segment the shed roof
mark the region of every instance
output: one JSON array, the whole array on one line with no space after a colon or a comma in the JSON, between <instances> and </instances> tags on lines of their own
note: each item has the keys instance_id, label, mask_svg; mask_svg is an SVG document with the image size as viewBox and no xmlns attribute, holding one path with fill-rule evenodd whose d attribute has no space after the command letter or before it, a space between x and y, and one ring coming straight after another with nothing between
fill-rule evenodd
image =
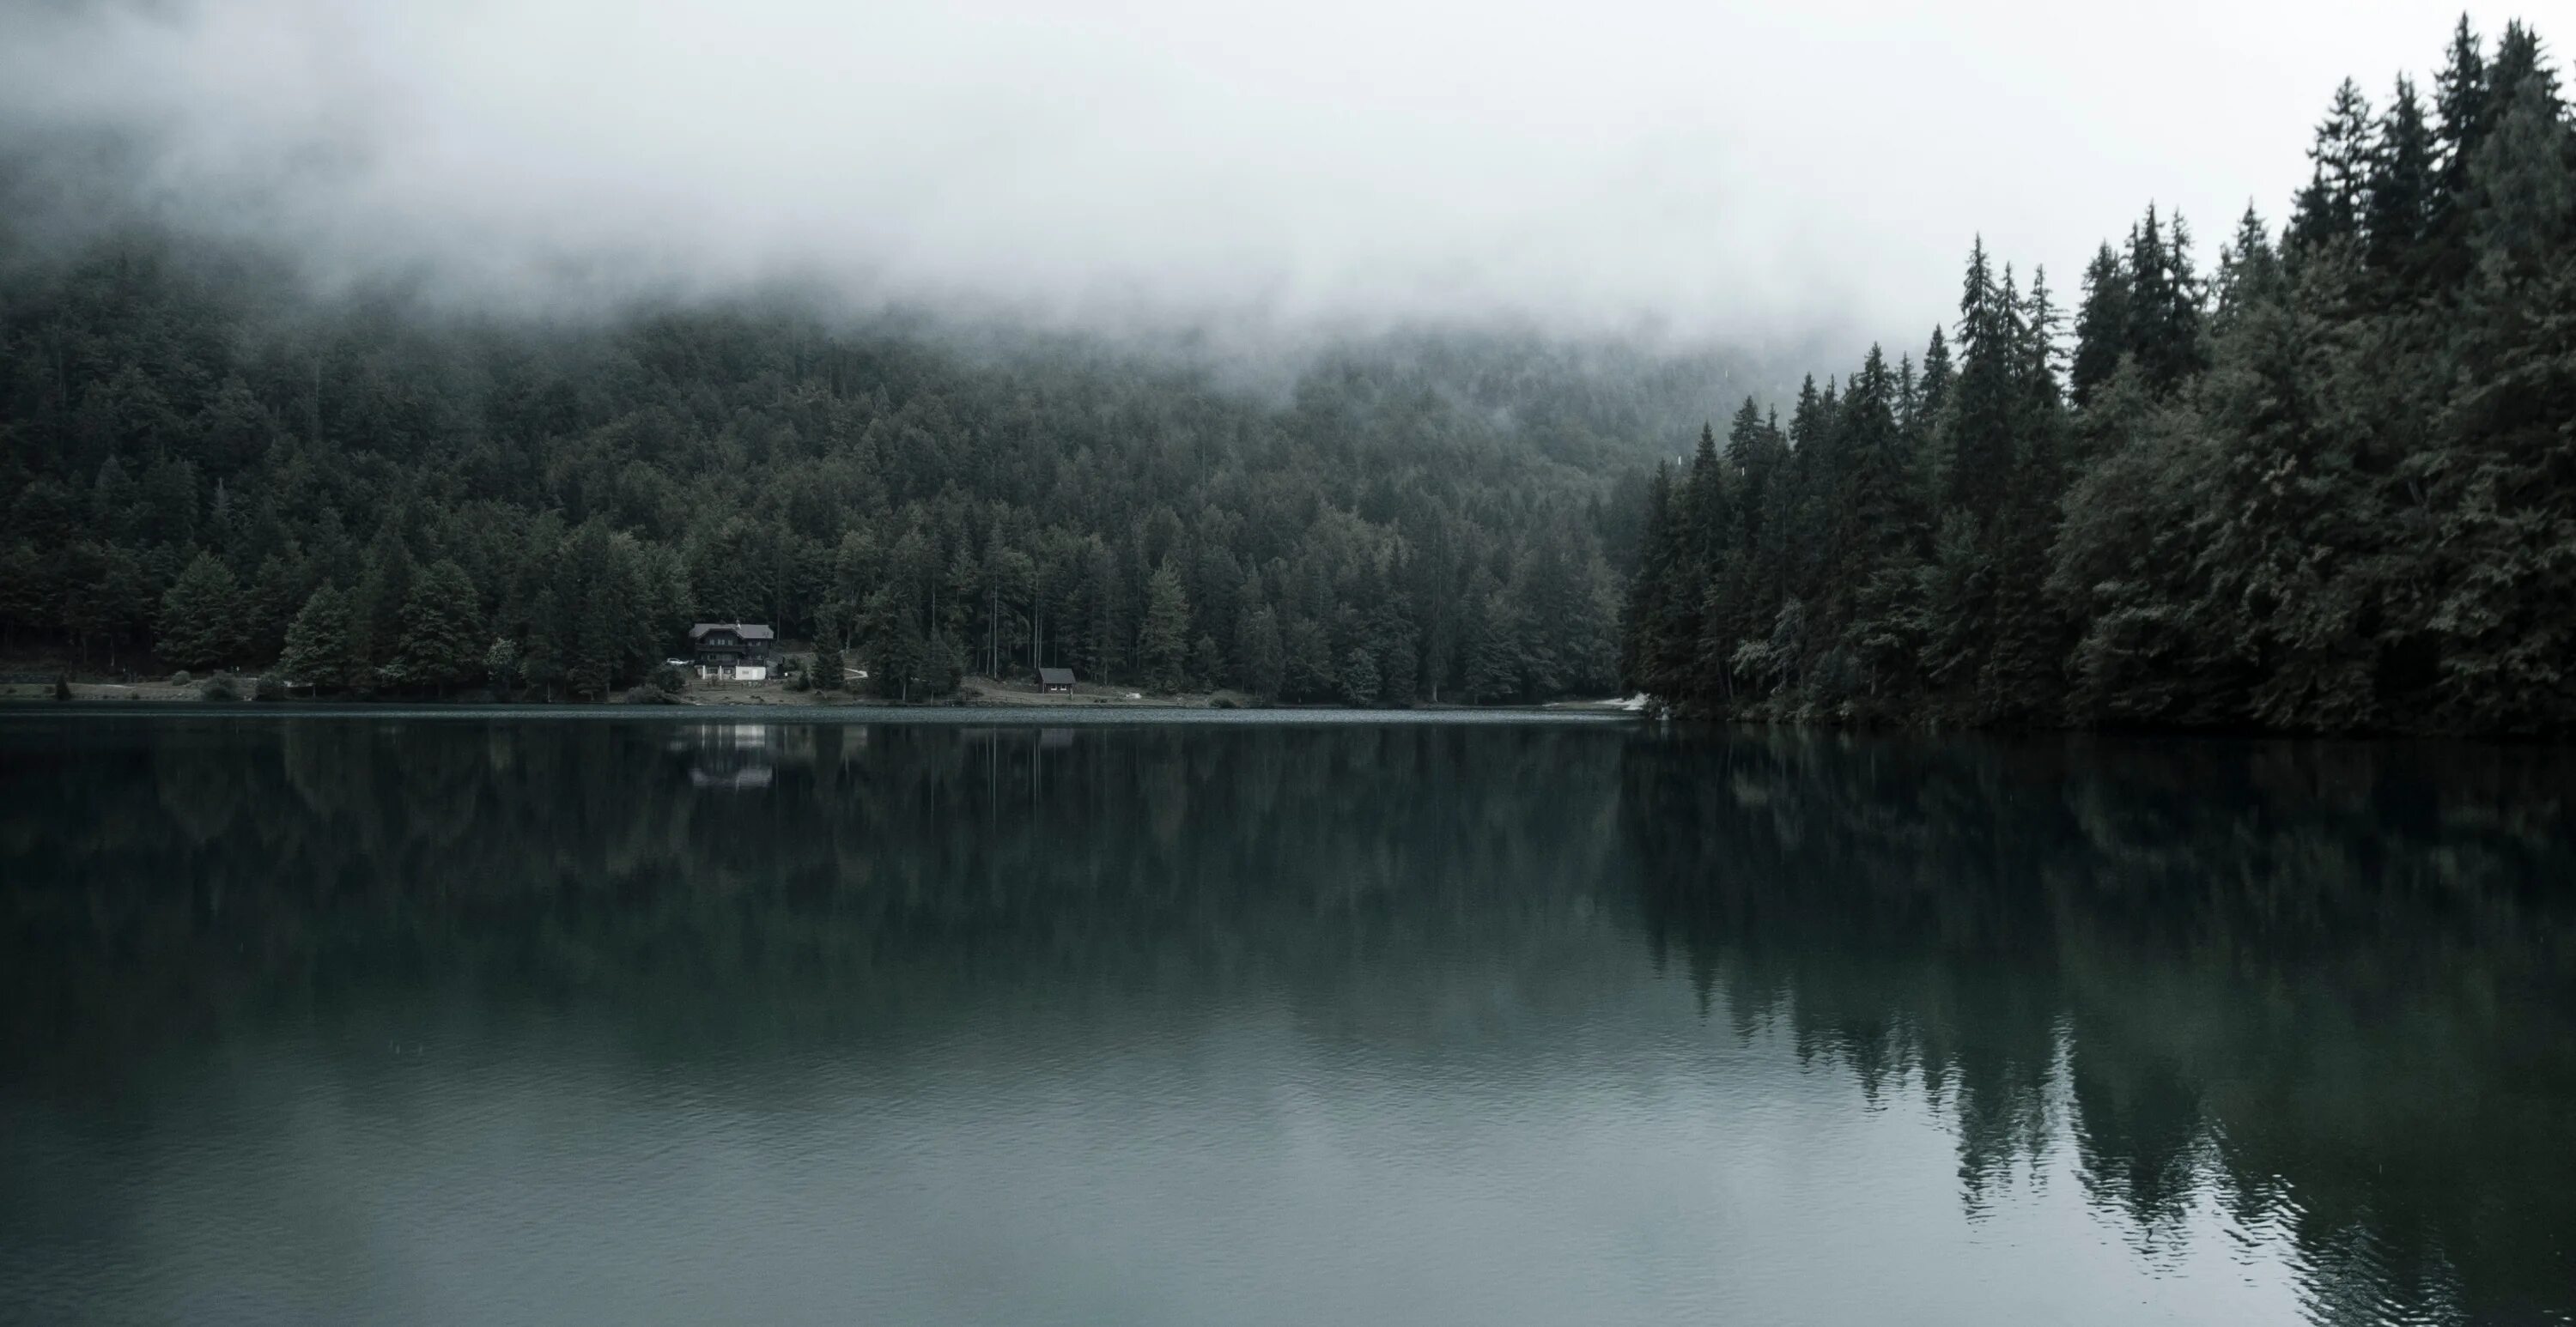
<instances>
[{"instance_id":1,"label":"shed roof","mask_svg":"<svg viewBox=\"0 0 2576 1327\"><path fill-rule=\"evenodd\" d=\"M689 629L689 637L694 642L707 634L719 630L730 630L746 641L774 640L776 635L769 625L729 622L725 623L696 623Z\"/></svg>"},{"instance_id":2,"label":"shed roof","mask_svg":"<svg viewBox=\"0 0 2576 1327\"><path fill-rule=\"evenodd\" d=\"M1042 667L1037 670L1042 685L1057 685L1072 686L1075 680L1073 671L1069 668L1053 667Z\"/></svg>"}]
</instances>

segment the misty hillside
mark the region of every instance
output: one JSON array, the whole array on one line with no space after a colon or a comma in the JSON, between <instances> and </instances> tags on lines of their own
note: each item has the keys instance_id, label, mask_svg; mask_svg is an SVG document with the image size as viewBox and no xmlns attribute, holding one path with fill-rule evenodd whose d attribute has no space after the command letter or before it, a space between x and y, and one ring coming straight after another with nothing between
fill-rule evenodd
<instances>
[{"instance_id":1,"label":"misty hillside","mask_svg":"<svg viewBox=\"0 0 2576 1327\"><path fill-rule=\"evenodd\" d=\"M16 255L0 304L9 369L0 421L0 476L13 496L0 576L10 646L115 669L270 666L310 627L290 671L359 690L430 691L485 685L594 696L640 681L693 620L771 620L791 639L828 637L870 662L888 691L916 696L952 688L959 673L1065 663L1101 680L1359 702L1603 693L1615 686L1615 606L1647 463L1680 451L1715 401L1761 383L1719 361L1496 334L1395 333L1323 346L1262 385L1238 372L1072 334L973 337L931 326L859 325L738 301L560 326L427 313L391 296L308 303L282 264L257 253L145 234L98 242L68 260Z\"/></svg>"},{"instance_id":2,"label":"misty hillside","mask_svg":"<svg viewBox=\"0 0 2576 1327\"><path fill-rule=\"evenodd\" d=\"M790 162L748 206L798 240L763 258L710 213L598 235L599 200L550 175L535 215L519 196L420 194L460 163L378 124L333 157L327 101L219 124L211 141L53 88L0 156L0 466L12 523L0 536L0 632L27 669L274 668L344 693L602 696L646 679L694 619L756 619L864 664L891 695L945 695L965 675L1067 663L1096 681L1356 704L1519 700L1644 688L1689 713L1862 724L2555 734L2576 725L2576 136L2556 55L2519 23L2485 40L2463 18L2429 79L2334 90L2282 226L2249 207L2211 253L2180 211L2152 204L2070 281L1959 228L1971 258L1929 342L1816 361L1818 327L1910 324L1869 303L1837 309L1841 260L1801 269L1819 308L1727 353L1559 329L1718 328L1743 315L1705 285L1699 311L1588 297L1677 270L1750 276L1768 261L1702 266L1674 219L1729 220L1764 197L1743 183L1676 198L1655 171L1632 181L1650 219L1613 206L1579 245L1532 240L1503 192L1424 230L1365 187L1306 214L1261 164L1225 155L1171 193L1251 169L1271 210L1313 228L1312 243L1254 243L1268 214L1218 213L1246 234L1130 233L1092 214L1094 253L1043 247L1026 213L915 214L863 244L801 229L837 205L857 227L882 210ZM214 43L244 18L210 10L151 32L208 77L232 77ZM1926 240L1913 226L1850 252L1876 262ZM592 155L661 149L613 120ZM1517 238L1479 264L1436 257L1473 241ZM469 80L404 93L480 107ZM1566 282L1559 323L1532 309L1549 282ZM1052 276L1017 300L1023 256ZM1791 381L1788 358L1839 371Z\"/></svg>"}]
</instances>

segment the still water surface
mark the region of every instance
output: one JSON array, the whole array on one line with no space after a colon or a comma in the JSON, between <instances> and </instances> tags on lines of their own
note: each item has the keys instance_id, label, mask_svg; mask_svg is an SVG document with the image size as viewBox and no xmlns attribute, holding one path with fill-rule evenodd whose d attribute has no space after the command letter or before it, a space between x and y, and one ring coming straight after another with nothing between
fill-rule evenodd
<instances>
[{"instance_id":1,"label":"still water surface","mask_svg":"<svg viewBox=\"0 0 2576 1327\"><path fill-rule=\"evenodd\" d=\"M2565 1322L2576 1309L2576 759L2534 750L2360 745L1856 740L1577 724L859 725L237 715L1 717L0 1320L119 1323L1436 1323Z\"/></svg>"}]
</instances>

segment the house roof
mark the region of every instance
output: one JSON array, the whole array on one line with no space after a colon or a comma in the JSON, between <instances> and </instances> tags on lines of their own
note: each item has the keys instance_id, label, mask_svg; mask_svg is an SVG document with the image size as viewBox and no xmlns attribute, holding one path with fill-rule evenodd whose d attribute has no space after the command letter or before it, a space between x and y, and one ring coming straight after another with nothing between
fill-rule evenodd
<instances>
[{"instance_id":1,"label":"house roof","mask_svg":"<svg viewBox=\"0 0 2576 1327\"><path fill-rule=\"evenodd\" d=\"M1057 667L1042 667L1037 670L1042 685L1072 685L1075 679L1072 669Z\"/></svg>"},{"instance_id":2,"label":"house roof","mask_svg":"<svg viewBox=\"0 0 2576 1327\"><path fill-rule=\"evenodd\" d=\"M689 629L689 636L692 641L698 640L708 633L719 630L730 630L746 641L775 640L774 630L768 624L724 623L696 623Z\"/></svg>"}]
</instances>

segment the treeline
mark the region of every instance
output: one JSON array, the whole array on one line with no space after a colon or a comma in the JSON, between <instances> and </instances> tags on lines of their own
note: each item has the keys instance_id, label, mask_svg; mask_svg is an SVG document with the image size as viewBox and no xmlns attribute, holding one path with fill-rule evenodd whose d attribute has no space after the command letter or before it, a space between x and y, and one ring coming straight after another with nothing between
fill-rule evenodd
<instances>
[{"instance_id":1,"label":"treeline","mask_svg":"<svg viewBox=\"0 0 2576 1327\"><path fill-rule=\"evenodd\" d=\"M2513 24L2490 51L2462 19L2429 99L2403 77L2379 111L2348 80L2315 137L2314 173L2277 240L2250 208L2204 277L2185 221L2154 211L2090 263L2071 327L2038 271L2025 289L1978 244L1969 261L1956 331L1891 367L1876 348L1850 377L1801 392L1785 425L1747 401L1722 440L1704 431L1695 460L1654 480L1624 621L1623 674L1688 713L1868 723L2544 733L2576 728L2576 131L2539 37Z\"/></svg>"},{"instance_id":2,"label":"treeline","mask_svg":"<svg viewBox=\"0 0 2576 1327\"><path fill-rule=\"evenodd\" d=\"M824 677L858 664L887 695L918 698L955 689L962 674L1067 664L1089 679L1152 688L1227 687L1268 699L1392 705L1601 694L1616 684L1617 607L1638 504L1614 500L1612 472L1641 476L1648 438L1669 437L1679 392L1669 365L1632 357L1606 385L1589 361L1506 338L1390 338L1310 360L1291 383L1262 393L1079 338L976 348L919 330L849 329L776 308L690 309L575 329L428 316L391 295L314 307L274 263L164 236L126 234L62 262L0 252L1 629L13 654L96 672L254 667L344 693L604 696L652 676L695 620L758 620L817 648Z\"/></svg>"}]
</instances>

